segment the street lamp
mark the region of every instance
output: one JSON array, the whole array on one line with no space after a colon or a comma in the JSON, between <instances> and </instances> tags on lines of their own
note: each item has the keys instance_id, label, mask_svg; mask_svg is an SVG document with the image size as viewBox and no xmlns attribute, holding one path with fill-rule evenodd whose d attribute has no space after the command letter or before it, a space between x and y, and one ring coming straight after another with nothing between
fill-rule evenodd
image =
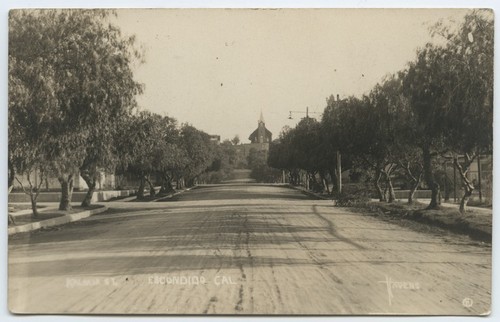
<instances>
[{"instance_id":1,"label":"street lamp","mask_svg":"<svg viewBox=\"0 0 500 322\"><path fill-rule=\"evenodd\" d=\"M309 118L309 114L319 114L321 113L313 112L309 112L309 108L307 107L306 106L306 110L305 112L301 111L289 111L289 115L288 119L293 119L292 114L293 113L306 114L306 117L304 118Z\"/></svg>"}]
</instances>

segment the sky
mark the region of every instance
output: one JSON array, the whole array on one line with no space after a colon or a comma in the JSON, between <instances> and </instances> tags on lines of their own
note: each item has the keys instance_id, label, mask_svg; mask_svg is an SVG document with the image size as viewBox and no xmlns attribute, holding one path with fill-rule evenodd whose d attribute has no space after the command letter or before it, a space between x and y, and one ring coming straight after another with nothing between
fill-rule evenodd
<instances>
[{"instance_id":1,"label":"sky","mask_svg":"<svg viewBox=\"0 0 500 322\"><path fill-rule=\"evenodd\" d=\"M181 123L187 122L210 134L221 135L223 141L238 135L243 143L247 143L249 135L257 126L261 110L267 127L276 139L284 125L294 126L309 107L310 115L319 118L326 104L326 98L333 94L344 98L351 95L359 96L368 92L387 75L403 69L407 63L415 58L416 50L430 40L429 27L442 18L445 24L452 20L460 20L466 11L459 9L277 9L273 10L229 9L120 9L115 22L126 35L136 35L137 43L145 51L145 63L134 65L136 79L145 85L145 91L138 99L140 109L176 118ZM292 120L288 119L290 110L295 112Z\"/></svg>"}]
</instances>

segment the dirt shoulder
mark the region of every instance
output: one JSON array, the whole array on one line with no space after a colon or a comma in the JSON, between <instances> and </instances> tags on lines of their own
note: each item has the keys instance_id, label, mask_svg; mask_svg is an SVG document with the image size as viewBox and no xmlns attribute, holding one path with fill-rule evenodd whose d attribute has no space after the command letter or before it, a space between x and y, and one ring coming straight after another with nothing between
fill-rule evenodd
<instances>
[{"instance_id":1,"label":"dirt shoulder","mask_svg":"<svg viewBox=\"0 0 500 322\"><path fill-rule=\"evenodd\" d=\"M425 210L426 205L419 203L412 205L400 202L396 202L391 204L378 202L369 202L352 208L365 212L368 210L369 214L385 219L392 220L410 220L433 228L443 229L455 233L469 236L470 238L481 241L491 243L492 237L492 212L479 211L474 209L469 209L463 216L457 209L445 207L437 210ZM414 227L418 229L423 227Z\"/></svg>"}]
</instances>

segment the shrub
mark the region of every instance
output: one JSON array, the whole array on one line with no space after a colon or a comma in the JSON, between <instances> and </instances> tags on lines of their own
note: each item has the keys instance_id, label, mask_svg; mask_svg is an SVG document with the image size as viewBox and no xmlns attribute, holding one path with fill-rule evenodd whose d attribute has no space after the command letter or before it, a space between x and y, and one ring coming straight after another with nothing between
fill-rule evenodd
<instances>
[{"instance_id":1,"label":"shrub","mask_svg":"<svg viewBox=\"0 0 500 322\"><path fill-rule=\"evenodd\" d=\"M336 201L336 206L343 207L354 207L365 206L371 199L368 192L363 190L358 190L358 191L337 193L335 197Z\"/></svg>"}]
</instances>

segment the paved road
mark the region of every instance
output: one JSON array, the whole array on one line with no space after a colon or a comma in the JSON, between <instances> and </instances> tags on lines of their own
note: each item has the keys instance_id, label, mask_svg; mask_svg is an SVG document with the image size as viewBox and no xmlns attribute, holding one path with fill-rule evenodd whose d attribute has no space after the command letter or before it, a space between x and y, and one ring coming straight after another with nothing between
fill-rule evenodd
<instances>
[{"instance_id":1,"label":"paved road","mask_svg":"<svg viewBox=\"0 0 500 322\"><path fill-rule=\"evenodd\" d=\"M108 213L50 230L12 238L9 242L9 308L15 312L46 313L146 313L235 314L379 314L389 313L428 314L484 314L490 311L491 281L491 248L454 235L441 236L416 231L366 215L353 213L346 209L333 207L329 201L309 199L299 192L288 188L253 185L207 186L179 195L174 202L121 202L107 203L113 208Z\"/></svg>"}]
</instances>

